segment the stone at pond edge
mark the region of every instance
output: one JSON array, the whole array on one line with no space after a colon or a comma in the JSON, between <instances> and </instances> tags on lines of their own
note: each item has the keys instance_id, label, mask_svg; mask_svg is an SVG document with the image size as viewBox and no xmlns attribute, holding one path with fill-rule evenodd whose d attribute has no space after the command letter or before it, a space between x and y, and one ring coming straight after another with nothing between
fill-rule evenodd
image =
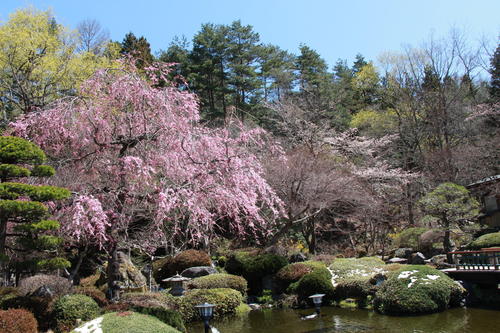
<instances>
[{"instance_id":1,"label":"stone at pond edge","mask_svg":"<svg viewBox=\"0 0 500 333\"><path fill-rule=\"evenodd\" d=\"M405 264L409 261L407 259L395 257L396 258L392 258L388 260L387 259L387 263L392 264L396 264L394 263L401 264Z\"/></svg>"},{"instance_id":2,"label":"stone at pond edge","mask_svg":"<svg viewBox=\"0 0 500 333\"><path fill-rule=\"evenodd\" d=\"M289 261L290 263L303 262L308 260L308 259L306 255L300 252L298 253L293 254L289 257Z\"/></svg>"},{"instance_id":3,"label":"stone at pond edge","mask_svg":"<svg viewBox=\"0 0 500 333\"><path fill-rule=\"evenodd\" d=\"M210 266L197 266L195 267L191 267L186 269L182 271L181 276L190 278L194 278L209 275L218 273L216 269Z\"/></svg>"},{"instance_id":4,"label":"stone at pond edge","mask_svg":"<svg viewBox=\"0 0 500 333\"><path fill-rule=\"evenodd\" d=\"M418 265L422 265L426 263L425 261L426 259L424 255L422 253L418 252L416 253L412 253L409 259L409 264Z\"/></svg>"},{"instance_id":5,"label":"stone at pond edge","mask_svg":"<svg viewBox=\"0 0 500 333\"><path fill-rule=\"evenodd\" d=\"M411 248L397 248L394 253L394 257L409 259L410 255L413 253L413 249Z\"/></svg>"}]
</instances>

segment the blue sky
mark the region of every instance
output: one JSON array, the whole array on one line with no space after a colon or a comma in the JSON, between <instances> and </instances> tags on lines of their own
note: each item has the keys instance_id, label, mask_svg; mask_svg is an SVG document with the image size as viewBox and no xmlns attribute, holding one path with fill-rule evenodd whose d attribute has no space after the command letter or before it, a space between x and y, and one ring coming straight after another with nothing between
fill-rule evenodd
<instances>
[{"instance_id":1,"label":"blue sky","mask_svg":"<svg viewBox=\"0 0 500 333\"><path fill-rule=\"evenodd\" d=\"M162 0L150 1L112 0L0 0L0 19L8 20L8 14L16 9L32 5L43 10L51 8L60 23L73 27L81 20L87 18L97 19L110 33L113 40L121 41L130 30L137 36L146 36L154 51L167 48L174 35L184 35L190 40L200 28L201 24L210 22L228 24L240 18L243 24L251 24L260 35L263 42L275 44L297 54L299 44L304 43L318 51L329 64L333 65L338 58L353 60L357 53L363 54L367 59L374 60L384 51L398 51L403 44L417 45L432 33L439 36L446 34L453 26L466 30L471 40L478 40L484 35L497 44L500 31L500 0L310 0Z\"/></svg>"}]
</instances>

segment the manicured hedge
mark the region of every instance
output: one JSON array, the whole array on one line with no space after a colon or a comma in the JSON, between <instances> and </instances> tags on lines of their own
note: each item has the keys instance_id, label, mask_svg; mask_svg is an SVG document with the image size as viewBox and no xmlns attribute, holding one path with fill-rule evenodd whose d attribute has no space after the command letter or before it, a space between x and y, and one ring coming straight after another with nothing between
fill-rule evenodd
<instances>
[{"instance_id":1,"label":"manicured hedge","mask_svg":"<svg viewBox=\"0 0 500 333\"><path fill-rule=\"evenodd\" d=\"M183 319L187 322L200 319L195 306L207 302L215 305L214 312L214 318L220 318L228 315L232 315L236 314L238 308L243 301L243 296L239 291L228 288L218 288L214 289L194 289L186 292L183 297L172 297L172 299L175 303L175 309L181 313Z\"/></svg>"},{"instance_id":2,"label":"manicured hedge","mask_svg":"<svg viewBox=\"0 0 500 333\"><path fill-rule=\"evenodd\" d=\"M102 316L80 326L79 329L83 330L85 327L86 331L90 331L90 326L95 329L95 328L100 327L103 333L162 333L179 333L181 332L164 323L156 317L129 311L124 312L108 313ZM72 333L78 333L75 329Z\"/></svg>"},{"instance_id":3,"label":"manicured hedge","mask_svg":"<svg viewBox=\"0 0 500 333\"><path fill-rule=\"evenodd\" d=\"M500 247L500 232L497 232L493 233L485 234L479 237L475 240L470 243L468 247L472 249L477 249L493 247Z\"/></svg>"},{"instance_id":4,"label":"manicured hedge","mask_svg":"<svg viewBox=\"0 0 500 333\"><path fill-rule=\"evenodd\" d=\"M20 295L26 296L34 292L38 289L43 286L47 287L53 294L54 297L66 295L66 294L70 293L72 286L71 282L67 279L59 276L53 275L38 274L21 280L19 284L18 290Z\"/></svg>"},{"instance_id":5,"label":"manicured hedge","mask_svg":"<svg viewBox=\"0 0 500 333\"><path fill-rule=\"evenodd\" d=\"M72 327L78 319L86 321L96 318L100 315L100 309L97 303L90 297L83 295L76 294L74 295L67 295L60 298L54 303L54 312L55 318L59 327L65 327L63 328Z\"/></svg>"},{"instance_id":6,"label":"manicured hedge","mask_svg":"<svg viewBox=\"0 0 500 333\"><path fill-rule=\"evenodd\" d=\"M48 329L53 322L52 301L51 299L38 297L20 296L4 299L0 305L3 310L14 309L26 309L34 315L40 326L40 329Z\"/></svg>"},{"instance_id":7,"label":"manicured hedge","mask_svg":"<svg viewBox=\"0 0 500 333\"><path fill-rule=\"evenodd\" d=\"M229 274L224 274L213 274L196 278L188 282L187 286L191 289L202 289L225 288L229 288L237 290L243 295L246 295L247 289L247 281L243 277L235 275Z\"/></svg>"},{"instance_id":8,"label":"manicured hedge","mask_svg":"<svg viewBox=\"0 0 500 333\"><path fill-rule=\"evenodd\" d=\"M35 318L32 313L24 309L10 309L6 311L0 310L0 332L5 333L38 333L38 324Z\"/></svg>"},{"instance_id":9,"label":"manicured hedge","mask_svg":"<svg viewBox=\"0 0 500 333\"><path fill-rule=\"evenodd\" d=\"M375 309L380 312L385 314L400 315L429 313L441 311L449 307L458 305L465 292L464 289L443 273L438 270L428 266L416 265L407 265L396 271L388 273L388 279L376 293L374 301Z\"/></svg>"}]
</instances>

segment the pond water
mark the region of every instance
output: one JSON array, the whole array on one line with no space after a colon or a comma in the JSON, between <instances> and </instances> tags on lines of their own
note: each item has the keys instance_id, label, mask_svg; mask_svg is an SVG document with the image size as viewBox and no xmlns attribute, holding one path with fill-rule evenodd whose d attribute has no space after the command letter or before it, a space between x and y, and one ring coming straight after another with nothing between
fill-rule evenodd
<instances>
[{"instance_id":1,"label":"pond water","mask_svg":"<svg viewBox=\"0 0 500 333\"><path fill-rule=\"evenodd\" d=\"M222 333L331 333L335 332L350 333L362 333L366 332L383 333L486 333L500 332L500 311L493 310L456 308L435 314L417 316L397 317L381 315L369 310L345 309L330 307L323 307L321 317L311 320L300 320L301 316L313 313L314 309L302 310L277 309L273 310L252 311L246 316L216 322L212 324ZM187 327L189 333L203 332L203 327L201 323L195 323Z\"/></svg>"}]
</instances>

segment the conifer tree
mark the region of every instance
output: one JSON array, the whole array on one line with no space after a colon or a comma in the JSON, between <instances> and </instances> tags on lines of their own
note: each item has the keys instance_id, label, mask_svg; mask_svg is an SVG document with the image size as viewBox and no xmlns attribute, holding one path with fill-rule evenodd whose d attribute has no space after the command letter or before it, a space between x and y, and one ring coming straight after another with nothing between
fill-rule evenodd
<instances>
[{"instance_id":1,"label":"conifer tree","mask_svg":"<svg viewBox=\"0 0 500 333\"><path fill-rule=\"evenodd\" d=\"M41 177L51 177L55 172L51 166L41 164L47 159L44 153L37 145L21 138L3 135L0 139L0 261L4 267L16 267L17 271L22 270L50 270L69 266L69 262L62 258L57 257L57 250L63 239L53 234L60 226L57 221L48 219L49 212L46 203L67 198L71 195L67 189L51 186L32 185L27 182L15 182Z\"/></svg>"}]
</instances>

